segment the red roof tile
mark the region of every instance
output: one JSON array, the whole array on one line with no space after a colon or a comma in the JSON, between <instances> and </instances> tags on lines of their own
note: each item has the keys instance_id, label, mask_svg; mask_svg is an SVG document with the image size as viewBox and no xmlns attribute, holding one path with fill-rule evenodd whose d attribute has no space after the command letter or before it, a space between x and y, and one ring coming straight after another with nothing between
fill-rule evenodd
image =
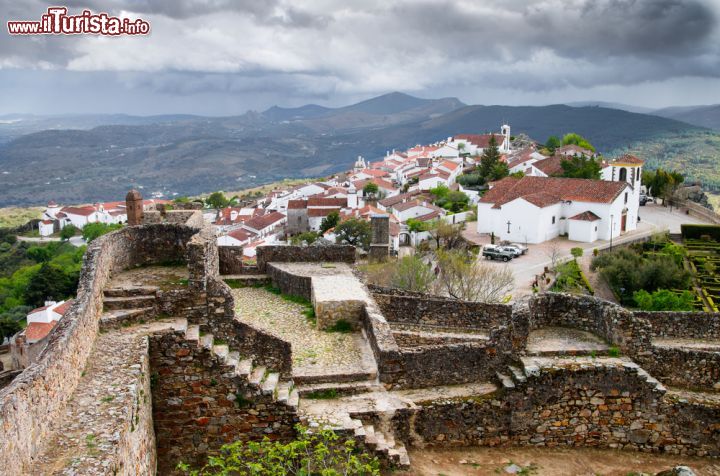
<instances>
[{"instance_id":1,"label":"red roof tile","mask_svg":"<svg viewBox=\"0 0 720 476\"><path fill-rule=\"evenodd\" d=\"M94 207L64 207L60 210L66 214L70 214L84 216L88 216L97 211Z\"/></svg>"},{"instance_id":2,"label":"red roof tile","mask_svg":"<svg viewBox=\"0 0 720 476\"><path fill-rule=\"evenodd\" d=\"M308 217L324 217L329 215L330 213L335 212L339 212L341 208L311 208L313 209L308 209Z\"/></svg>"},{"instance_id":3,"label":"red roof tile","mask_svg":"<svg viewBox=\"0 0 720 476\"><path fill-rule=\"evenodd\" d=\"M47 336L56 324L56 321L52 321L49 323L43 323L35 322L29 323L25 329L25 335L28 342L32 343L40 340Z\"/></svg>"},{"instance_id":4,"label":"red roof tile","mask_svg":"<svg viewBox=\"0 0 720 476\"><path fill-rule=\"evenodd\" d=\"M591 211L586 211L569 218L570 220L589 221L591 222L594 221L600 220L601 218Z\"/></svg>"},{"instance_id":5,"label":"red roof tile","mask_svg":"<svg viewBox=\"0 0 720 476\"><path fill-rule=\"evenodd\" d=\"M54 309L53 308L53 312L57 313L62 316L66 315L65 314L70 308L74 302L74 301L75 300L71 299L66 301L62 304Z\"/></svg>"},{"instance_id":6,"label":"red roof tile","mask_svg":"<svg viewBox=\"0 0 720 476\"><path fill-rule=\"evenodd\" d=\"M485 148L489 147L490 138L494 135L496 140L496 143L498 147L502 144L504 140L504 136L499 134L459 134L454 137L455 140L464 140L480 148Z\"/></svg>"},{"instance_id":7,"label":"red roof tile","mask_svg":"<svg viewBox=\"0 0 720 476\"><path fill-rule=\"evenodd\" d=\"M347 198L332 198L313 196L308 198L307 205L308 208L313 207L343 207L347 205Z\"/></svg>"},{"instance_id":8,"label":"red roof tile","mask_svg":"<svg viewBox=\"0 0 720 476\"><path fill-rule=\"evenodd\" d=\"M302 199L299 199L295 200L289 200L287 206L288 209L303 209L307 207L307 200Z\"/></svg>"},{"instance_id":9,"label":"red roof tile","mask_svg":"<svg viewBox=\"0 0 720 476\"><path fill-rule=\"evenodd\" d=\"M612 160L611 163L612 165L623 164L636 165L640 165L645 164L643 160L631 154L626 154Z\"/></svg>"},{"instance_id":10,"label":"red roof tile","mask_svg":"<svg viewBox=\"0 0 720 476\"><path fill-rule=\"evenodd\" d=\"M245 222L244 226L257 230L261 230L270 226L280 221L286 217L283 214L278 212L273 212L266 215L253 218Z\"/></svg>"},{"instance_id":11,"label":"red roof tile","mask_svg":"<svg viewBox=\"0 0 720 476\"><path fill-rule=\"evenodd\" d=\"M597 203L611 203L628 186L626 183L587 179L525 176L521 178L507 177L494 183L491 189L486 192L480 200L481 203L494 203L493 208L497 208L518 198L523 198L541 207L566 200Z\"/></svg>"},{"instance_id":12,"label":"red roof tile","mask_svg":"<svg viewBox=\"0 0 720 476\"><path fill-rule=\"evenodd\" d=\"M536 168L544 173L549 176L557 176L562 175L563 171L561 164L563 160L568 160L568 158L564 156L560 155L554 155L554 156L538 161L532 164Z\"/></svg>"}]
</instances>

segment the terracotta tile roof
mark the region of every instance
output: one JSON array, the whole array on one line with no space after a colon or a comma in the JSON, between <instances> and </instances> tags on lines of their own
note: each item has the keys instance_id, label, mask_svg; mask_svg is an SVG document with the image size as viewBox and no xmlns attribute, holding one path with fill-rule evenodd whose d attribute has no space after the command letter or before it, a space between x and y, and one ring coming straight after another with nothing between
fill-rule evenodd
<instances>
[{"instance_id":1,"label":"terracotta tile roof","mask_svg":"<svg viewBox=\"0 0 720 476\"><path fill-rule=\"evenodd\" d=\"M27 341L31 343L38 341L42 339L48 335L54 327L57 321L52 321L48 323L43 323L35 322L28 324L24 331Z\"/></svg>"},{"instance_id":2,"label":"terracotta tile roof","mask_svg":"<svg viewBox=\"0 0 720 476\"><path fill-rule=\"evenodd\" d=\"M420 176L420 180L424 180L431 179L437 177L439 177L445 180L449 179L450 175L450 174L444 171L440 170L435 170L431 172L428 172Z\"/></svg>"},{"instance_id":3,"label":"terracotta tile roof","mask_svg":"<svg viewBox=\"0 0 720 476\"><path fill-rule=\"evenodd\" d=\"M541 177L525 176L520 178L508 177L493 183L491 189L486 192L480 200L481 203L494 203L493 208L497 208L518 198L523 198L539 206L545 206L565 200L598 203L611 203L629 185L623 182L613 182L600 180L548 177Z\"/></svg>"},{"instance_id":4,"label":"terracotta tile roof","mask_svg":"<svg viewBox=\"0 0 720 476\"><path fill-rule=\"evenodd\" d=\"M514 154L509 158L508 165L509 168L512 168L527 161L532 159L532 155L535 151L533 147L528 147Z\"/></svg>"},{"instance_id":5,"label":"terracotta tile roof","mask_svg":"<svg viewBox=\"0 0 720 476\"><path fill-rule=\"evenodd\" d=\"M261 230L270 226L280 221L286 217L283 214L278 212L273 212L263 216L253 218L245 222L244 226L257 230Z\"/></svg>"},{"instance_id":6,"label":"terracotta tile roof","mask_svg":"<svg viewBox=\"0 0 720 476\"><path fill-rule=\"evenodd\" d=\"M227 235L239 241L245 241L252 238L256 236L257 234L244 229L235 229L237 230L230 231Z\"/></svg>"},{"instance_id":7,"label":"terracotta tile roof","mask_svg":"<svg viewBox=\"0 0 720 476\"><path fill-rule=\"evenodd\" d=\"M386 190L394 191L396 188L392 183L387 181L380 178L374 178L370 179L360 180L353 182L353 186L359 191L362 190L367 183L371 182L375 184L380 188Z\"/></svg>"},{"instance_id":8,"label":"terracotta tile roof","mask_svg":"<svg viewBox=\"0 0 720 476\"><path fill-rule=\"evenodd\" d=\"M490 138L494 135L496 140L496 143L498 147L502 144L504 140L504 136L499 134L460 134L454 137L455 140L464 140L480 148L486 148L489 146Z\"/></svg>"},{"instance_id":9,"label":"terracotta tile roof","mask_svg":"<svg viewBox=\"0 0 720 476\"><path fill-rule=\"evenodd\" d=\"M627 164L628 165L640 165L645 164L643 160L631 154L626 154L611 160L610 164L613 165Z\"/></svg>"},{"instance_id":10,"label":"terracotta tile roof","mask_svg":"<svg viewBox=\"0 0 720 476\"><path fill-rule=\"evenodd\" d=\"M71 299L66 301L62 304L54 309L53 308L53 312L57 313L62 316L66 315L65 314L70 308L74 302L74 301L75 300Z\"/></svg>"},{"instance_id":11,"label":"terracotta tile roof","mask_svg":"<svg viewBox=\"0 0 720 476\"><path fill-rule=\"evenodd\" d=\"M46 225L54 224L53 223L53 221L51 220L42 220L42 223Z\"/></svg>"},{"instance_id":12,"label":"terracotta tile roof","mask_svg":"<svg viewBox=\"0 0 720 476\"><path fill-rule=\"evenodd\" d=\"M428 221L436 218L440 216L440 212L436 210L433 211L429 213L415 218L415 220L422 221Z\"/></svg>"},{"instance_id":13,"label":"terracotta tile roof","mask_svg":"<svg viewBox=\"0 0 720 476\"><path fill-rule=\"evenodd\" d=\"M416 207L422 206L421 202L420 202L416 200L410 200L405 202L402 202L392 206L393 210L399 212L407 210Z\"/></svg>"},{"instance_id":14,"label":"terracotta tile roof","mask_svg":"<svg viewBox=\"0 0 720 476\"><path fill-rule=\"evenodd\" d=\"M569 220L590 221L590 222L600 220L601 218L591 211L586 211L569 218Z\"/></svg>"},{"instance_id":15,"label":"terracotta tile roof","mask_svg":"<svg viewBox=\"0 0 720 476\"><path fill-rule=\"evenodd\" d=\"M544 173L549 176L557 176L562 175L563 171L561 164L563 160L568 160L567 157L560 155L554 155L554 156L538 161L531 165Z\"/></svg>"},{"instance_id":16,"label":"terracotta tile roof","mask_svg":"<svg viewBox=\"0 0 720 476\"><path fill-rule=\"evenodd\" d=\"M574 144L570 144L561 147L556 150L556 153L563 154L570 153L570 155L582 155L591 156L595 153L588 149L586 149Z\"/></svg>"},{"instance_id":17,"label":"terracotta tile roof","mask_svg":"<svg viewBox=\"0 0 720 476\"><path fill-rule=\"evenodd\" d=\"M308 198L307 205L308 208L313 207L343 207L347 205L347 198L331 198L314 196Z\"/></svg>"},{"instance_id":18,"label":"terracotta tile roof","mask_svg":"<svg viewBox=\"0 0 720 476\"><path fill-rule=\"evenodd\" d=\"M405 200L407 200L422 193L418 190L414 190L414 191L386 198L379 201L378 203L386 207L390 207Z\"/></svg>"},{"instance_id":19,"label":"terracotta tile roof","mask_svg":"<svg viewBox=\"0 0 720 476\"><path fill-rule=\"evenodd\" d=\"M375 177L384 177L390 175L387 171L375 169L364 169L357 173L362 173Z\"/></svg>"},{"instance_id":20,"label":"terracotta tile roof","mask_svg":"<svg viewBox=\"0 0 720 476\"><path fill-rule=\"evenodd\" d=\"M456 163L449 160L444 160L439 166L439 167L443 167L447 169L452 171L456 170L459 166L460 165Z\"/></svg>"},{"instance_id":21,"label":"terracotta tile roof","mask_svg":"<svg viewBox=\"0 0 720 476\"><path fill-rule=\"evenodd\" d=\"M308 209L308 217L325 217L329 215L330 213L334 212L338 212L342 209L338 208L316 208Z\"/></svg>"},{"instance_id":22,"label":"terracotta tile roof","mask_svg":"<svg viewBox=\"0 0 720 476\"><path fill-rule=\"evenodd\" d=\"M70 214L84 216L88 216L97 211L94 207L87 206L89 207L64 207L60 210L66 214Z\"/></svg>"},{"instance_id":23,"label":"terracotta tile roof","mask_svg":"<svg viewBox=\"0 0 720 476\"><path fill-rule=\"evenodd\" d=\"M27 313L29 314L33 314L47 309L52 306L51 305L47 305L42 307L36 308L34 309Z\"/></svg>"},{"instance_id":24,"label":"terracotta tile roof","mask_svg":"<svg viewBox=\"0 0 720 476\"><path fill-rule=\"evenodd\" d=\"M307 207L307 200L301 199L298 199L294 200L289 200L287 206L288 209L303 209Z\"/></svg>"}]
</instances>

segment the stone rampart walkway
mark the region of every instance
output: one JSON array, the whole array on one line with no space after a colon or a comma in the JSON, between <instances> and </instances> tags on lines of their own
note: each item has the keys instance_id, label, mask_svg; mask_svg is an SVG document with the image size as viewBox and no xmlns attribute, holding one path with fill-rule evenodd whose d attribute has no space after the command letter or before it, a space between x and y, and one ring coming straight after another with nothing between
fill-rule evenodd
<instances>
[{"instance_id":1,"label":"stone rampart walkway","mask_svg":"<svg viewBox=\"0 0 720 476\"><path fill-rule=\"evenodd\" d=\"M168 329L185 329L188 323L183 319L169 319L115 330L99 334L79 384L65 410L63 418L57 421L33 470L34 475L72 475L83 476L116 474L119 470L117 458L122 429L127 427L135 431L144 431L136 426L143 423L134 418L140 399L151 398L138 386L144 362L147 358L147 334Z\"/></svg>"}]
</instances>

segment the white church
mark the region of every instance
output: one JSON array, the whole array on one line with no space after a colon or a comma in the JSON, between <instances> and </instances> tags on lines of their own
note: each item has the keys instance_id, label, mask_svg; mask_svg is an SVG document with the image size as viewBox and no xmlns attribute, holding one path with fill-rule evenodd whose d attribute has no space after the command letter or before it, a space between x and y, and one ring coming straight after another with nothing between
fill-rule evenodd
<instances>
[{"instance_id":1,"label":"white church","mask_svg":"<svg viewBox=\"0 0 720 476\"><path fill-rule=\"evenodd\" d=\"M631 155L625 155L603 164L602 180L531 176L505 178L491 184L490 189L483 195L478 204L478 220L477 228L479 233L493 233L498 239L537 244L565 234L572 241L591 243L597 240L607 240L636 229L637 224L643 160Z\"/></svg>"}]
</instances>

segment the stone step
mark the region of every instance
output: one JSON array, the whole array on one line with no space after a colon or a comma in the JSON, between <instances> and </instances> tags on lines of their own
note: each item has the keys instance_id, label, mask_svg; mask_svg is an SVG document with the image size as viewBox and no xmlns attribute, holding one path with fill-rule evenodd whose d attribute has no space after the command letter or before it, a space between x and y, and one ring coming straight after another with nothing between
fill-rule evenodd
<instances>
[{"instance_id":1,"label":"stone step","mask_svg":"<svg viewBox=\"0 0 720 476\"><path fill-rule=\"evenodd\" d=\"M326 383L335 384L355 382L364 382L376 379L377 373L373 371L364 371L362 372L357 372L338 374L313 375L293 374L293 380L296 385L324 384Z\"/></svg>"},{"instance_id":2,"label":"stone step","mask_svg":"<svg viewBox=\"0 0 720 476\"><path fill-rule=\"evenodd\" d=\"M198 325L189 325L186 331L185 336L186 340L193 341L197 341L199 340L200 332L200 326Z\"/></svg>"},{"instance_id":3,"label":"stone step","mask_svg":"<svg viewBox=\"0 0 720 476\"><path fill-rule=\"evenodd\" d=\"M253 363L252 359L243 359L238 362L236 369L236 375L242 378L248 379L253 369Z\"/></svg>"},{"instance_id":4,"label":"stone step","mask_svg":"<svg viewBox=\"0 0 720 476\"><path fill-rule=\"evenodd\" d=\"M242 286L260 286L271 283L271 277L265 274L248 274L246 275L222 275L221 278L224 281L231 281L239 283Z\"/></svg>"},{"instance_id":5,"label":"stone step","mask_svg":"<svg viewBox=\"0 0 720 476\"><path fill-rule=\"evenodd\" d=\"M125 326L134 324L151 319L155 317L155 309L151 307L149 308L118 310L108 311L101 315L100 320L100 329L103 330L116 329Z\"/></svg>"},{"instance_id":6,"label":"stone step","mask_svg":"<svg viewBox=\"0 0 720 476\"><path fill-rule=\"evenodd\" d=\"M153 295L138 295L140 296L118 297L105 297L103 301L103 307L105 311L116 310L136 309L140 308L153 307L157 298Z\"/></svg>"},{"instance_id":7,"label":"stone step","mask_svg":"<svg viewBox=\"0 0 720 476\"><path fill-rule=\"evenodd\" d=\"M398 448L397 449L399 453L399 456L397 465L403 468L409 468L411 463L410 460L406 447L403 445Z\"/></svg>"},{"instance_id":8,"label":"stone step","mask_svg":"<svg viewBox=\"0 0 720 476\"><path fill-rule=\"evenodd\" d=\"M513 389L515 388L515 384L510 376L507 375L500 372L496 372L496 376L499 384L501 385L503 389Z\"/></svg>"},{"instance_id":9,"label":"stone step","mask_svg":"<svg viewBox=\"0 0 720 476\"><path fill-rule=\"evenodd\" d=\"M383 387L374 381L368 379L367 381L349 382L337 382L313 384L306 384L298 385L297 388L302 398L307 398L313 394L328 394L332 392L337 396L344 396L355 395L383 389Z\"/></svg>"},{"instance_id":10,"label":"stone step","mask_svg":"<svg viewBox=\"0 0 720 476\"><path fill-rule=\"evenodd\" d=\"M133 287L110 288L104 290L104 297L123 297L142 296L146 296L155 295L159 291L159 287L155 286L131 286Z\"/></svg>"},{"instance_id":11,"label":"stone step","mask_svg":"<svg viewBox=\"0 0 720 476\"><path fill-rule=\"evenodd\" d=\"M211 350L213 346L214 338L213 334L209 333L203 335L201 335L199 341L199 346L206 349Z\"/></svg>"},{"instance_id":12,"label":"stone step","mask_svg":"<svg viewBox=\"0 0 720 476\"><path fill-rule=\"evenodd\" d=\"M287 404L292 407L297 408L299 405L299 393L295 389L291 390L290 395L288 399Z\"/></svg>"},{"instance_id":13,"label":"stone step","mask_svg":"<svg viewBox=\"0 0 720 476\"><path fill-rule=\"evenodd\" d=\"M221 361L225 362L227 357L228 357L229 352L229 348L228 346L223 344L218 344L220 345L213 345L212 348L213 353L219 357Z\"/></svg>"},{"instance_id":14,"label":"stone step","mask_svg":"<svg viewBox=\"0 0 720 476\"><path fill-rule=\"evenodd\" d=\"M287 403L289 399L291 391L292 391L293 385L292 381L283 381L278 384L276 397L279 402L283 403Z\"/></svg>"},{"instance_id":15,"label":"stone step","mask_svg":"<svg viewBox=\"0 0 720 476\"><path fill-rule=\"evenodd\" d=\"M258 366L253 369L248 379L250 383L258 386L262 383L265 378L266 373L267 369L263 366Z\"/></svg>"},{"instance_id":16,"label":"stone step","mask_svg":"<svg viewBox=\"0 0 720 476\"><path fill-rule=\"evenodd\" d=\"M376 447L378 442L375 434L375 430L373 425L364 425L365 435L365 443L373 449Z\"/></svg>"},{"instance_id":17,"label":"stone step","mask_svg":"<svg viewBox=\"0 0 720 476\"><path fill-rule=\"evenodd\" d=\"M262 392L267 395L275 395L276 390L279 382L279 377L280 377L279 373L270 372L262 383Z\"/></svg>"},{"instance_id":18,"label":"stone step","mask_svg":"<svg viewBox=\"0 0 720 476\"><path fill-rule=\"evenodd\" d=\"M235 369L237 369L237 366L240 360L239 352L235 351L230 351L232 352L229 352L225 359L226 365Z\"/></svg>"},{"instance_id":19,"label":"stone step","mask_svg":"<svg viewBox=\"0 0 720 476\"><path fill-rule=\"evenodd\" d=\"M526 382L527 378L521 369L515 366L509 365L508 364L508 368L510 372L510 376L515 384L518 384Z\"/></svg>"}]
</instances>

